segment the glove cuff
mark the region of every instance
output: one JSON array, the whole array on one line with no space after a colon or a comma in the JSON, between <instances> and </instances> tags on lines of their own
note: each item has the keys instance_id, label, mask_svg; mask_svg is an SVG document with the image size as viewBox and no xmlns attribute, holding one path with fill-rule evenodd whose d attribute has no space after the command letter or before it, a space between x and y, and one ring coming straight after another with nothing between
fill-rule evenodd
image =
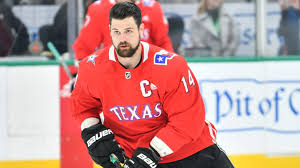
<instances>
[{"instance_id":1,"label":"glove cuff","mask_svg":"<svg viewBox=\"0 0 300 168\"><path fill-rule=\"evenodd\" d=\"M155 160L160 161L161 160L160 157L159 153L150 145L149 149L152 151L153 156Z\"/></svg>"},{"instance_id":2,"label":"glove cuff","mask_svg":"<svg viewBox=\"0 0 300 168\"><path fill-rule=\"evenodd\" d=\"M99 118L91 117L87 118L81 123L81 131L83 131L85 129L97 124L99 124L99 120L100 122Z\"/></svg>"},{"instance_id":3,"label":"glove cuff","mask_svg":"<svg viewBox=\"0 0 300 168\"><path fill-rule=\"evenodd\" d=\"M156 153L154 149L153 150L150 148L144 148L138 147L140 148L137 148L133 156L137 157L143 160L142 157L138 157L139 154L144 154L144 156L148 157L150 159L155 162L161 161L160 160L160 156L157 154Z\"/></svg>"}]
</instances>

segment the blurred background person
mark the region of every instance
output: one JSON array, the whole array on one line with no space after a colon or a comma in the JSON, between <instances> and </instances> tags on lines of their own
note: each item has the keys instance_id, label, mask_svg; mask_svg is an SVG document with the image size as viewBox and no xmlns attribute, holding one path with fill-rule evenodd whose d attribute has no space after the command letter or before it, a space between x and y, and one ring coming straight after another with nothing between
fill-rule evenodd
<instances>
[{"instance_id":1,"label":"blurred background person","mask_svg":"<svg viewBox=\"0 0 300 168\"><path fill-rule=\"evenodd\" d=\"M10 29L6 23L4 19L4 15L2 7L3 7L1 3L0 6L0 56L2 57L7 56L11 48L13 40L12 33L11 35Z\"/></svg>"},{"instance_id":2,"label":"blurred background person","mask_svg":"<svg viewBox=\"0 0 300 168\"><path fill-rule=\"evenodd\" d=\"M171 40L174 51L174 52L178 53L182 52L180 50L181 44L183 37L185 25L183 18L183 17L177 14L173 14L169 16L167 16L167 18L169 26L169 30L168 34Z\"/></svg>"},{"instance_id":3,"label":"blurred background person","mask_svg":"<svg viewBox=\"0 0 300 168\"><path fill-rule=\"evenodd\" d=\"M14 55L18 55L25 54L28 50L29 40L29 36L28 31L24 23L17 17L16 17L11 8L4 0L0 0L0 32L1 36L0 39L1 43L0 48L1 52L0 56Z\"/></svg>"},{"instance_id":4,"label":"blurred background person","mask_svg":"<svg viewBox=\"0 0 300 168\"><path fill-rule=\"evenodd\" d=\"M232 17L227 13L223 7L223 0L202 0L196 14L193 17L191 21L191 36L192 48L197 49L198 52L193 52L194 56L234 56L239 43L239 37L238 32L237 25Z\"/></svg>"},{"instance_id":5,"label":"blurred background person","mask_svg":"<svg viewBox=\"0 0 300 168\"><path fill-rule=\"evenodd\" d=\"M47 43L51 41L55 46L59 53L63 53L67 52L68 47L67 46L67 2L66 2L62 4L59 9L55 15L53 22L53 24L52 24L41 26L38 33L39 33L39 37L46 51L47 49Z\"/></svg>"},{"instance_id":6,"label":"blurred background person","mask_svg":"<svg viewBox=\"0 0 300 168\"><path fill-rule=\"evenodd\" d=\"M75 52L75 59L80 60L87 56L91 55L95 50L112 45L109 30L109 12L112 6L117 2L126 1L126 0L102 0L95 2L89 6L84 25L80 31L79 35L72 46ZM174 52L171 41L168 35L168 24L166 19L164 16L160 3L154 0L127 0L137 4L142 12L142 22L144 23L145 27L142 38L141 40L154 44L168 51Z\"/></svg>"},{"instance_id":7,"label":"blurred background person","mask_svg":"<svg viewBox=\"0 0 300 168\"><path fill-rule=\"evenodd\" d=\"M48 51L47 44L47 43L51 41L59 52L60 53L64 53L68 51L67 32L67 23L68 25L67 16L68 4L66 0L60 7L55 16L52 24L43 25L39 30L39 38L43 45L45 50ZM85 10L87 10L88 6L93 2L96 0L84 0Z\"/></svg>"},{"instance_id":8,"label":"blurred background person","mask_svg":"<svg viewBox=\"0 0 300 168\"><path fill-rule=\"evenodd\" d=\"M53 5L55 4L55 0L13 0L14 5L15 4L24 5Z\"/></svg>"},{"instance_id":9,"label":"blurred background person","mask_svg":"<svg viewBox=\"0 0 300 168\"><path fill-rule=\"evenodd\" d=\"M299 29L300 9L299 4L299 0L279 0L279 2L281 9L281 17L279 29L279 35L283 37L284 41L284 42L280 49L279 54L280 55L298 55L300 54L299 47L299 35L300 37Z\"/></svg>"}]
</instances>

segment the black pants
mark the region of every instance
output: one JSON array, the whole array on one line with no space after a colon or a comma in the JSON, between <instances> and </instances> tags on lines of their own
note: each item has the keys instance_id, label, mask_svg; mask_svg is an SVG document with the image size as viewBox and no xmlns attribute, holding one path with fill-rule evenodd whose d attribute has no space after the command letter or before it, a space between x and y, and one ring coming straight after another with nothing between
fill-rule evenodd
<instances>
[{"instance_id":1,"label":"black pants","mask_svg":"<svg viewBox=\"0 0 300 168\"><path fill-rule=\"evenodd\" d=\"M223 150L219 148L216 144L213 145L208 147L184 159L169 163L161 164L159 164L159 168L234 168L233 164L231 162L227 156L223 151Z\"/></svg>"}]
</instances>

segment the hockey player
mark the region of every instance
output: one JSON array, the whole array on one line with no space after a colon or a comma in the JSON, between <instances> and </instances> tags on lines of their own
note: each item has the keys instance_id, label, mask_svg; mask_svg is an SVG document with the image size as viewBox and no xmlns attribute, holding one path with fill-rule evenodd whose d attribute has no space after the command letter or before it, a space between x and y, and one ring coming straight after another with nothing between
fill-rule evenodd
<instances>
[{"instance_id":1,"label":"hockey player","mask_svg":"<svg viewBox=\"0 0 300 168\"><path fill-rule=\"evenodd\" d=\"M96 50L100 48L106 47L111 45L111 40L109 30L109 11L114 4L121 1L128 1L135 2L139 6L142 11L142 21L145 26L141 40L153 44L170 51L173 51L172 44L170 39L168 35L168 25L160 5L158 1L152 0L98 0L89 6L84 25L80 32L80 33L73 45L73 48L75 52L75 59L80 60L87 56L91 54Z\"/></svg>"},{"instance_id":2,"label":"hockey player","mask_svg":"<svg viewBox=\"0 0 300 168\"><path fill-rule=\"evenodd\" d=\"M92 159L97 163L105 168L116 167L109 159L114 154L123 163L125 168L233 168L232 164L226 155L216 144L216 130L212 124L205 120L205 109L197 81L191 70L183 57L167 51L159 47L140 41L144 28L140 9L134 3L122 2L114 5L110 12L109 18L110 22L110 33L112 41L112 46L99 50L94 54L82 60L79 65L79 70L75 87L71 97L72 115L81 125L82 132L81 136L86 145ZM128 157L124 157L124 150Z\"/></svg>"}]
</instances>

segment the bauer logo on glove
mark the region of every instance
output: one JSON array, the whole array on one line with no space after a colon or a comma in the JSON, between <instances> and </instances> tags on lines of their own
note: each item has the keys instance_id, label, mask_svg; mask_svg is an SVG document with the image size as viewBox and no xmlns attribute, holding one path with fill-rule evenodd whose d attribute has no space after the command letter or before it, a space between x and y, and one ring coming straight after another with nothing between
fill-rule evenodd
<instances>
[{"instance_id":1,"label":"bauer logo on glove","mask_svg":"<svg viewBox=\"0 0 300 168\"><path fill-rule=\"evenodd\" d=\"M114 134L113 133L110 129L106 129L108 130L105 130L101 132L98 133L90 138L87 142L87 146L89 147L96 141L102 138L103 137L104 137L110 134Z\"/></svg>"}]
</instances>

